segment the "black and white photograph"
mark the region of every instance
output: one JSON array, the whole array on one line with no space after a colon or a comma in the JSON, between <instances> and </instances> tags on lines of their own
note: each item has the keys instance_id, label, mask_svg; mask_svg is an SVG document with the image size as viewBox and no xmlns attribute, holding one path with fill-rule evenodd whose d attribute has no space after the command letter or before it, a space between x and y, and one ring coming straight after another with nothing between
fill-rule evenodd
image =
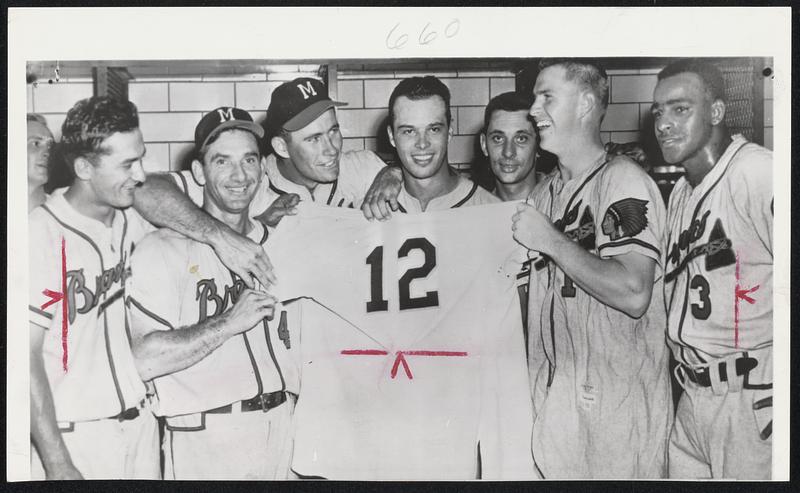
<instances>
[{"instance_id":1,"label":"black and white photograph","mask_svg":"<svg viewBox=\"0 0 800 493\"><path fill-rule=\"evenodd\" d=\"M788 8L353 8L9 9L8 160L20 162L25 137L28 168L8 166L8 280L8 365L7 478L12 481L96 479L161 480L535 481L540 480L789 480L789 181L790 12ZM745 26L752 37L730 36Z\"/></svg>"}]
</instances>

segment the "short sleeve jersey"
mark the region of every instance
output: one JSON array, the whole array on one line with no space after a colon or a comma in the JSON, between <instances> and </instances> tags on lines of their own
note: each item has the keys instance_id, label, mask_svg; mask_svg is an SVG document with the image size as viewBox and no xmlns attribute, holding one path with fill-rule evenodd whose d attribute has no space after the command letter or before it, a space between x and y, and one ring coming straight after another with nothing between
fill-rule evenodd
<instances>
[{"instance_id":1,"label":"short sleeve jersey","mask_svg":"<svg viewBox=\"0 0 800 493\"><path fill-rule=\"evenodd\" d=\"M549 175L530 199L535 207L553 221L555 227L592 254L605 259L633 252L657 261L652 300L644 316L636 319L604 304L578 286L552 261L541 259L535 262L531 276L529 310L529 363L535 414L533 448L541 451L536 461L545 476L553 478L577 477L659 477L662 469L670 410L667 369L668 353L664 342L665 308L660 295L663 289L661 262L665 213L664 203L655 184L637 164L622 156L597 164L565 183L558 169ZM637 459L626 462L617 458L632 455ZM586 471L577 470L580 464L590 469ZM631 450L644 444L645 449Z\"/></svg>"},{"instance_id":2,"label":"short sleeve jersey","mask_svg":"<svg viewBox=\"0 0 800 493\"><path fill-rule=\"evenodd\" d=\"M286 323L286 314L277 309L273 321L265 320L248 331L232 337L204 358L188 368L155 378L153 383L158 399L157 415L170 417L167 424L173 429L202 427L202 412L267 393L282 390L299 391L294 363L290 364L290 349L293 341ZM131 313L151 330L175 330L197 324L230 310L245 286L244 282L223 265L211 247L164 228L147 236L137 247L132 259L134 274L130 282L129 301ZM254 220L248 237L259 244L266 239L265 228Z\"/></svg>"},{"instance_id":3,"label":"short sleeve jersey","mask_svg":"<svg viewBox=\"0 0 800 493\"><path fill-rule=\"evenodd\" d=\"M532 420L515 278L525 252L511 239L510 226L515 204L498 204L418 214L400 214L385 222L367 222L358 211L302 204L297 215L284 218L266 246L280 280L274 293L282 300L304 295L316 301L304 304L301 343L301 391L295 415L296 429L293 468L297 473L336 479L468 479L478 477L478 446L480 442L482 478L529 478L534 475L529 440Z\"/></svg>"},{"instance_id":4,"label":"short sleeve jersey","mask_svg":"<svg viewBox=\"0 0 800 493\"><path fill-rule=\"evenodd\" d=\"M64 197L65 188L55 191L43 205L33 210L29 216L30 264L29 319L31 323L46 329L43 342L43 360L54 401L56 418L60 422L77 422L113 417L130 408L138 406L145 397L145 387L138 375L130 348L125 303L125 282L130 273L130 257L134 246L152 227L131 208L115 211L111 227L77 212Z\"/></svg>"},{"instance_id":5,"label":"short sleeve jersey","mask_svg":"<svg viewBox=\"0 0 800 493\"><path fill-rule=\"evenodd\" d=\"M773 163L772 152L737 135L711 170L695 188L684 178L680 179L671 193L668 210L668 249L666 253L666 299L669 311L669 339L678 359L688 364L699 364L737 352L772 346L773 206Z\"/></svg>"}]
</instances>

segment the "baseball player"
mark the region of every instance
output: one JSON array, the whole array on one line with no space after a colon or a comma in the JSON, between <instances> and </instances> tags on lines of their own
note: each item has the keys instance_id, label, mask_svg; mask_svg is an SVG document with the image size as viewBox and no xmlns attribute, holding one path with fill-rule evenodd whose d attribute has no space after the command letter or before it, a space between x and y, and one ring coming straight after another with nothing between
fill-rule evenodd
<instances>
[{"instance_id":1,"label":"baseball player","mask_svg":"<svg viewBox=\"0 0 800 493\"><path fill-rule=\"evenodd\" d=\"M343 140L335 110L346 103L331 100L326 86L316 78L298 78L280 85L273 91L264 125L266 129L266 140L273 152L266 156L266 172L268 179L264 180L252 202L250 210L252 215L270 227L275 226L282 216L296 213L295 207L300 200L309 201L336 207L357 208L361 206L365 193L374 181L377 190L399 187L400 170L388 167L370 150L342 152ZM203 188L188 171L170 173L180 189L197 204L202 204Z\"/></svg>"},{"instance_id":2,"label":"baseball player","mask_svg":"<svg viewBox=\"0 0 800 493\"><path fill-rule=\"evenodd\" d=\"M503 201L528 199L538 180L536 171L537 151L537 139L536 130L529 116L529 110L533 103L533 96L514 92L506 92L491 99L485 110L483 132L479 135L482 153L487 157L494 180L494 194Z\"/></svg>"},{"instance_id":3,"label":"baseball player","mask_svg":"<svg viewBox=\"0 0 800 493\"><path fill-rule=\"evenodd\" d=\"M407 78L401 81L392 92L389 102L389 116L387 130L390 142L397 150L403 173L403 182L396 201L401 212L415 213L499 202L497 198L475 183L459 174L449 166L447 159L447 147L452 134L449 90L439 79L433 76Z\"/></svg>"},{"instance_id":4,"label":"baseball player","mask_svg":"<svg viewBox=\"0 0 800 493\"><path fill-rule=\"evenodd\" d=\"M290 425L294 400L286 390L299 391L288 351L292 341L284 321L286 313L271 321L276 300L264 291L247 289L242 280L228 269L209 246L169 230L161 230L146 237L137 247L132 259L133 274L129 292L132 349L142 378L152 382L159 399L157 415L167 418L164 441L166 478L176 479L286 479L291 452ZM264 131L245 110L225 107L208 112L195 128L196 157L191 166L196 181L204 185L203 209L238 233L261 245L267 239L264 225L250 219L249 206L262 181L264 161L257 144Z\"/></svg>"},{"instance_id":5,"label":"baseball player","mask_svg":"<svg viewBox=\"0 0 800 493\"><path fill-rule=\"evenodd\" d=\"M28 206L28 212L45 202L47 197L44 187L48 180L48 163L51 149L54 141L53 136L47 125L46 120L40 114L27 113L27 148Z\"/></svg>"},{"instance_id":6,"label":"baseball player","mask_svg":"<svg viewBox=\"0 0 800 493\"><path fill-rule=\"evenodd\" d=\"M543 60L534 90L535 102L530 111L538 128L541 147L559 157L559 166L536 189L528 204L520 204L513 223L514 239L543 257L534 264L541 274L531 276L529 316L529 365L534 404L533 453L539 472L546 478L652 478L666 475L666 452L671 410L667 367L668 356L664 340L665 307L658 296L651 300L651 294L662 289L662 266L664 207L656 185L635 162L621 155L608 159L598 132L609 99L606 73L593 62L574 59Z\"/></svg>"},{"instance_id":7,"label":"baseball player","mask_svg":"<svg viewBox=\"0 0 800 493\"><path fill-rule=\"evenodd\" d=\"M68 112L62 128L62 152L74 181L67 189L59 189L29 215L30 261L31 440L33 444L31 474L33 479L160 479L157 422L149 408L145 386L138 375L128 342L124 289L134 243L152 228L131 209L135 190L144 179L141 161L145 151L135 105L102 96L79 101Z\"/></svg>"},{"instance_id":8,"label":"baseball player","mask_svg":"<svg viewBox=\"0 0 800 493\"><path fill-rule=\"evenodd\" d=\"M668 309L668 342L679 364L675 374L685 391L680 399L669 445L669 475L674 478L770 479L771 475L772 423L772 320L773 224L772 153L738 135L731 137L724 123L726 107L722 74L711 64L694 58L674 62L659 72L652 110L656 135L666 163L682 165L687 173L675 185L668 204L668 249L665 253L665 290Z\"/></svg>"}]
</instances>

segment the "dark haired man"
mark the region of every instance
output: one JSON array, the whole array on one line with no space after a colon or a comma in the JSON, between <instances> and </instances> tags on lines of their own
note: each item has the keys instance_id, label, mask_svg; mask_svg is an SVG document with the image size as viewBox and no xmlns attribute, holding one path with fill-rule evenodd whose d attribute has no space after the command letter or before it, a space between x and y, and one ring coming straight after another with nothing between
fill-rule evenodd
<instances>
[{"instance_id":1,"label":"dark haired man","mask_svg":"<svg viewBox=\"0 0 800 493\"><path fill-rule=\"evenodd\" d=\"M160 399L157 415L166 417L165 456L165 478L176 479L286 479L291 451L289 432L293 401L287 397L287 383L296 394L295 379L289 378L288 353L277 324L266 324L274 309L274 298L267 293L246 288L242 280L229 271L209 246L164 228L149 235L139 243L131 261L133 274L129 291L132 348L142 379L152 381ZM249 208L263 177L264 160L258 149L263 130L244 109L224 107L209 112L199 121L195 133L196 158L191 165L195 180L203 186L203 210L238 233L261 245L267 237L264 225L250 218Z\"/></svg>"},{"instance_id":2,"label":"dark haired man","mask_svg":"<svg viewBox=\"0 0 800 493\"><path fill-rule=\"evenodd\" d=\"M558 156L559 167L538 186L528 204L521 204L513 222L514 237L523 245L543 256L535 265L548 275L531 275L529 319L529 363L534 405L533 455L540 472L545 478L648 478L665 476L667 439L671 413L664 334L665 310L659 295L651 303L651 295L662 288L661 260L664 210L657 186L635 162L623 156L608 157L600 138L600 125L608 103L608 82L604 71L592 61L564 59L542 61L534 89L535 103L530 110L540 135L540 147Z\"/></svg>"},{"instance_id":3,"label":"dark haired man","mask_svg":"<svg viewBox=\"0 0 800 493\"><path fill-rule=\"evenodd\" d=\"M30 314L31 402L32 478L37 479L126 479L130 478L155 479L160 478L157 423L149 407L145 386L137 372L128 342L124 287L134 243L152 228L131 209L135 190L145 178L141 161L145 153L136 107L131 103L101 96L78 101L66 115L60 144L72 182L68 188L54 191L47 201L29 214L30 238Z\"/></svg>"},{"instance_id":4,"label":"dark haired man","mask_svg":"<svg viewBox=\"0 0 800 493\"><path fill-rule=\"evenodd\" d=\"M536 168L537 140L536 130L529 115L534 98L530 95L513 92L506 92L491 99L485 110L483 131L479 137L482 152L488 159L495 183L494 193L502 200L524 200L529 196L537 182Z\"/></svg>"},{"instance_id":5,"label":"dark haired man","mask_svg":"<svg viewBox=\"0 0 800 493\"><path fill-rule=\"evenodd\" d=\"M675 478L707 478L770 479L772 460L772 317L773 227L772 152L748 141L740 135L731 136L725 124L724 80L719 70L707 61L687 58L670 64L659 73L652 108L656 136L666 163L682 165L687 173L676 184L670 196L668 208L668 248L664 260L669 343L678 362L677 377L686 392L680 398L669 447L669 475Z\"/></svg>"},{"instance_id":6,"label":"dark haired man","mask_svg":"<svg viewBox=\"0 0 800 493\"><path fill-rule=\"evenodd\" d=\"M389 117L387 129L390 142L396 149L403 169L403 183L397 201L402 212L419 212L499 202L497 198L470 180L461 176L448 165L447 148L452 134L449 90L439 79L433 76L407 78L401 81L391 94L389 102Z\"/></svg>"}]
</instances>

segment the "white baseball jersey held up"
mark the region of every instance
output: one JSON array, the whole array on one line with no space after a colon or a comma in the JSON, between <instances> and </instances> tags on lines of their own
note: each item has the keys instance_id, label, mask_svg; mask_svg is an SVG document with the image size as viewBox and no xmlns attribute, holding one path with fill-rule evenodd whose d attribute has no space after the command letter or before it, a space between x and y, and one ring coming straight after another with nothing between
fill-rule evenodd
<instances>
[{"instance_id":1,"label":"white baseball jersey held up","mask_svg":"<svg viewBox=\"0 0 800 493\"><path fill-rule=\"evenodd\" d=\"M358 211L322 207L303 203L297 216L284 218L266 245L279 279L275 292L282 301L304 295L317 301L303 304L301 343L301 389L297 407L293 468L298 474L338 479L468 479L478 477L478 448L480 443L481 478L532 478L534 474L529 441L532 420L515 277L525 253L512 239L509 226L516 204L499 204L423 214L397 215L385 223L367 222Z\"/></svg>"}]
</instances>

